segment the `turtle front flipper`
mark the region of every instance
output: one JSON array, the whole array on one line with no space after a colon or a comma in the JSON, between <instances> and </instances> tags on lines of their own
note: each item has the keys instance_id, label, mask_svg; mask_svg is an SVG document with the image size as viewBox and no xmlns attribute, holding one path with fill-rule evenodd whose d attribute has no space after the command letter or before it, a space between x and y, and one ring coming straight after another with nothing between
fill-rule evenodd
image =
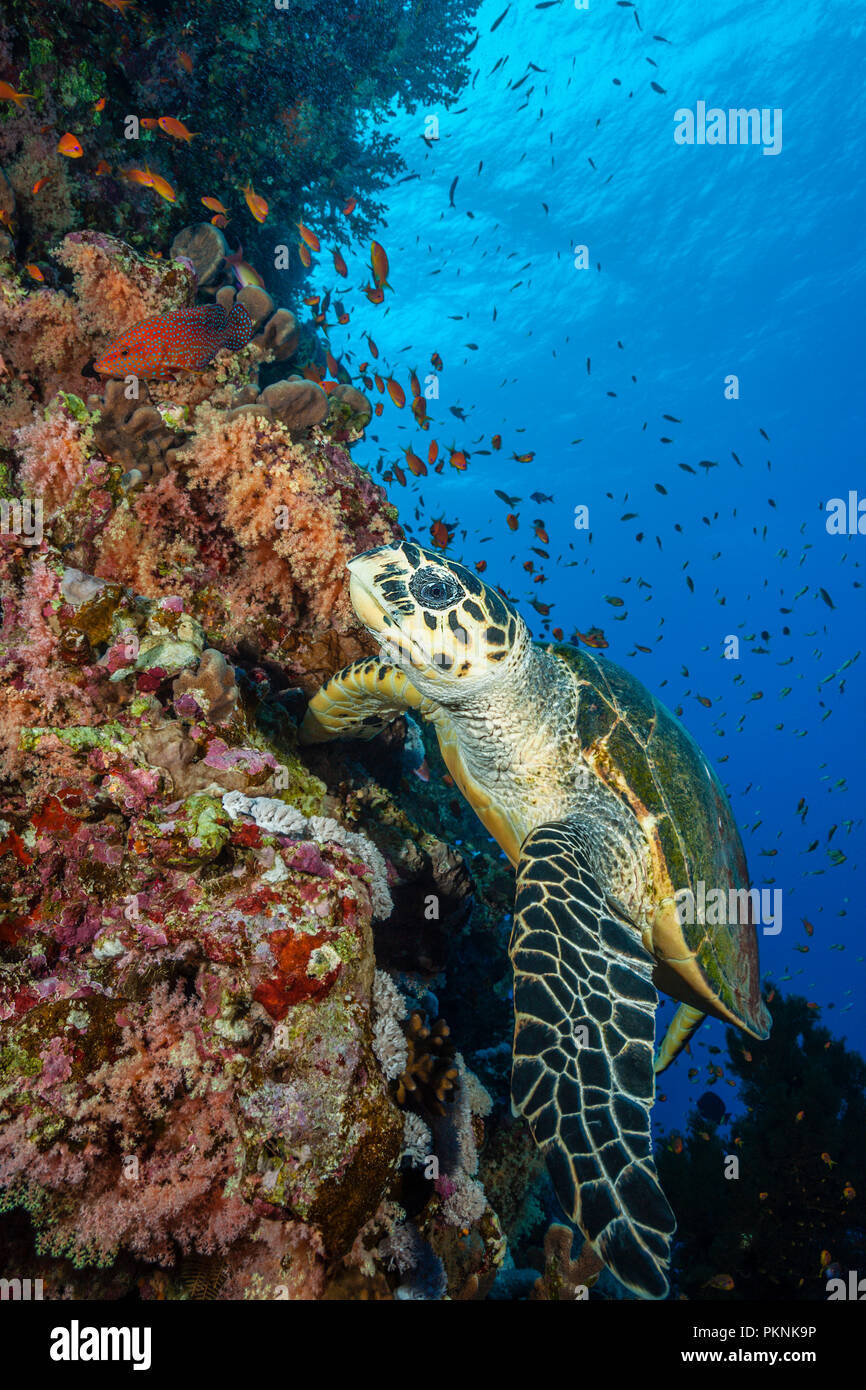
<instances>
[{"instance_id":1,"label":"turtle front flipper","mask_svg":"<svg viewBox=\"0 0 866 1390\"><path fill-rule=\"evenodd\" d=\"M299 730L300 743L307 744L343 737L370 739L408 708L429 717L434 703L419 694L403 671L393 665L371 658L362 658L341 669L323 685L311 700Z\"/></svg>"},{"instance_id":2,"label":"turtle front flipper","mask_svg":"<svg viewBox=\"0 0 866 1390\"><path fill-rule=\"evenodd\" d=\"M521 847L510 952L514 970L515 1030L512 1093L514 1109L524 1115L544 1156L560 1202L622 1284L643 1297L662 1298L667 1292L666 1268L676 1220L658 1182L652 1156L650 1113L654 1095L653 1048L656 991L651 979L653 961L641 943L639 930L610 914L604 892L592 870L586 842L578 825L566 820L538 827L528 835Z\"/></svg>"}]
</instances>

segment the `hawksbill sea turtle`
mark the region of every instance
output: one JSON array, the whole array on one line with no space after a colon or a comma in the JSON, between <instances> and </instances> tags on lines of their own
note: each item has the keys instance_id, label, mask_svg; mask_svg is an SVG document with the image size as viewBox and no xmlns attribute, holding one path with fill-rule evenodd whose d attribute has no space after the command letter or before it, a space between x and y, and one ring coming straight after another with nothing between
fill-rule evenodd
<instances>
[{"instance_id":1,"label":"hawksbill sea turtle","mask_svg":"<svg viewBox=\"0 0 866 1390\"><path fill-rule=\"evenodd\" d=\"M663 1298L675 1218L655 1174L650 1127L656 1073L669 1065L707 1013L766 1039L771 1019L760 994L757 941L743 847L723 788L688 732L635 678L611 662L566 644L537 644L513 605L462 565L406 542L367 551L349 562L350 596L358 617L380 644L380 658L358 660L333 676L312 698L301 726L301 742L313 743L337 737L372 737L399 714L409 710L432 722L450 775L517 871L510 953L514 974L513 1110L524 1116L542 1152L562 1207L622 1284L641 1297ZM679 911L681 890L698 893L698 884L725 892L745 909L738 924L707 925L707 915ZM657 1056L653 1056L657 988L680 1002Z\"/></svg>"}]
</instances>

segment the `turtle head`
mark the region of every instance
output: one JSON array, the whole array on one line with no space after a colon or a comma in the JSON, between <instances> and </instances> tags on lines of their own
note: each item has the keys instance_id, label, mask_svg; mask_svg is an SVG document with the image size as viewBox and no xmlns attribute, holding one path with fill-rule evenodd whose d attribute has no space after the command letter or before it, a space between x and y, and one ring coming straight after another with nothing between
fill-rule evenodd
<instances>
[{"instance_id":1,"label":"turtle head","mask_svg":"<svg viewBox=\"0 0 866 1390\"><path fill-rule=\"evenodd\" d=\"M349 563L351 601L360 620L380 643L384 659L406 671L417 690L443 704L455 703L497 679L521 661L532 642L527 627L512 605L465 567L407 541L396 547L379 547L360 554Z\"/></svg>"}]
</instances>

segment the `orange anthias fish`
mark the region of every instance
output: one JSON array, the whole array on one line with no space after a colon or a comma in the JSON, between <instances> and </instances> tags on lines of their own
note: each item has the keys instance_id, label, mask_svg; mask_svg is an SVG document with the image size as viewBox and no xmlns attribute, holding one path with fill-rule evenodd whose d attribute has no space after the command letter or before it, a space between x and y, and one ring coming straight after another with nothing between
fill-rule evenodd
<instances>
[{"instance_id":1,"label":"orange anthias fish","mask_svg":"<svg viewBox=\"0 0 866 1390\"><path fill-rule=\"evenodd\" d=\"M190 55L185 50L177 50L177 60L180 66L191 76L193 69L193 61Z\"/></svg>"},{"instance_id":2,"label":"orange anthias fish","mask_svg":"<svg viewBox=\"0 0 866 1390\"><path fill-rule=\"evenodd\" d=\"M220 201L213 197L202 197L201 201L204 206L215 213L228 216L228 211Z\"/></svg>"},{"instance_id":3,"label":"orange anthias fish","mask_svg":"<svg viewBox=\"0 0 866 1390\"><path fill-rule=\"evenodd\" d=\"M578 639L591 648L603 649L609 646L602 630L596 627L592 627L587 633L575 632Z\"/></svg>"},{"instance_id":4,"label":"orange anthias fish","mask_svg":"<svg viewBox=\"0 0 866 1390\"><path fill-rule=\"evenodd\" d=\"M189 142L193 139L196 133L189 130L181 120L170 116L160 116L157 121L159 128L164 132L182 141Z\"/></svg>"},{"instance_id":5,"label":"orange anthias fish","mask_svg":"<svg viewBox=\"0 0 866 1390\"><path fill-rule=\"evenodd\" d=\"M163 199L170 203L176 202L176 193L173 187L164 179L161 176L154 174L148 170L150 174L151 186Z\"/></svg>"},{"instance_id":6,"label":"orange anthias fish","mask_svg":"<svg viewBox=\"0 0 866 1390\"><path fill-rule=\"evenodd\" d=\"M25 269L31 278L36 281L41 282L45 282L45 277L39 266L34 263L30 263L25 266Z\"/></svg>"},{"instance_id":7,"label":"orange anthias fish","mask_svg":"<svg viewBox=\"0 0 866 1390\"><path fill-rule=\"evenodd\" d=\"M431 537L435 545L441 549L445 549L450 544L451 536L451 529L442 519L437 519L431 524L430 531Z\"/></svg>"},{"instance_id":8,"label":"orange anthias fish","mask_svg":"<svg viewBox=\"0 0 866 1390\"><path fill-rule=\"evenodd\" d=\"M236 352L249 342L253 334L253 323L243 304L236 303L229 314L218 304L184 308L143 321L112 342L94 366L95 372L110 376L137 375L144 378L166 378L183 371L203 370L223 347Z\"/></svg>"},{"instance_id":9,"label":"orange anthias fish","mask_svg":"<svg viewBox=\"0 0 866 1390\"><path fill-rule=\"evenodd\" d=\"M21 92L17 92L10 84L4 81L0 81L0 99L14 102L19 108L23 108L26 100L33 99L33 95Z\"/></svg>"},{"instance_id":10,"label":"orange anthias fish","mask_svg":"<svg viewBox=\"0 0 866 1390\"><path fill-rule=\"evenodd\" d=\"M411 448L407 447L405 451L407 465L414 476L423 476L427 475L427 467L421 458L413 452Z\"/></svg>"},{"instance_id":11,"label":"orange anthias fish","mask_svg":"<svg viewBox=\"0 0 866 1390\"><path fill-rule=\"evenodd\" d=\"M405 392L401 385L389 377L387 383L388 394L393 402L398 408L402 408L405 404Z\"/></svg>"},{"instance_id":12,"label":"orange anthias fish","mask_svg":"<svg viewBox=\"0 0 866 1390\"><path fill-rule=\"evenodd\" d=\"M350 216L356 205L356 199L351 196L344 205L342 210L344 215Z\"/></svg>"},{"instance_id":13,"label":"orange anthias fish","mask_svg":"<svg viewBox=\"0 0 866 1390\"><path fill-rule=\"evenodd\" d=\"M70 158L78 158L82 156L84 152L80 143L76 137L68 131L61 138L57 147L57 152L62 154Z\"/></svg>"},{"instance_id":14,"label":"orange anthias fish","mask_svg":"<svg viewBox=\"0 0 866 1390\"><path fill-rule=\"evenodd\" d=\"M334 250L333 255L333 260L336 273L343 277L348 276L348 269L345 260L339 250Z\"/></svg>"},{"instance_id":15,"label":"orange anthias fish","mask_svg":"<svg viewBox=\"0 0 866 1390\"><path fill-rule=\"evenodd\" d=\"M379 242L373 241L371 245L371 265L377 289L392 288L388 283L389 263L387 254Z\"/></svg>"},{"instance_id":16,"label":"orange anthias fish","mask_svg":"<svg viewBox=\"0 0 866 1390\"><path fill-rule=\"evenodd\" d=\"M298 242L298 252L302 265L306 268L310 268L312 264L312 257L309 249L304 242Z\"/></svg>"},{"instance_id":17,"label":"orange anthias fish","mask_svg":"<svg viewBox=\"0 0 866 1390\"><path fill-rule=\"evenodd\" d=\"M32 190L32 195L37 195L48 182L50 176L44 176L36 181Z\"/></svg>"},{"instance_id":18,"label":"orange anthias fish","mask_svg":"<svg viewBox=\"0 0 866 1390\"><path fill-rule=\"evenodd\" d=\"M380 287L375 287L367 285L362 288L364 293L370 302L374 304L381 304L384 299L384 289Z\"/></svg>"},{"instance_id":19,"label":"orange anthias fish","mask_svg":"<svg viewBox=\"0 0 866 1390\"><path fill-rule=\"evenodd\" d=\"M320 241L317 235L303 224L298 222L297 227L302 239L311 250L317 252L320 250Z\"/></svg>"},{"instance_id":20,"label":"orange anthias fish","mask_svg":"<svg viewBox=\"0 0 866 1390\"><path fill-rule=\"evenodd\" d=\"M149 170L142 170L136 167L133 167L123 172L123 177L134 183L144 187L153 187L153 177ZM96 172L99 173L99 165Z\"/></svg>"},{"instance_id":21,"label":"orange anthias fish","mask_svg":"<svg viewBox=\"0 0 866 1390\"><path fill-rule=\"evenodd\" d=\"M258 222L263 223L268 215L269 206L266 200L260 196L255 194L252 184L248 183L244 190L245 200L250 211L253 216Z\"/></svg>"}]
</instances>

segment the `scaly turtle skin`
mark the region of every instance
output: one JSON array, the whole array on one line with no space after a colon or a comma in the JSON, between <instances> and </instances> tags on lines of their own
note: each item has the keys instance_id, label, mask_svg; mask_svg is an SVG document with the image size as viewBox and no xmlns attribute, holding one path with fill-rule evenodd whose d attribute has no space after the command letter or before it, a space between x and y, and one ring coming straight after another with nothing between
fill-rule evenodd
<instances>
[{"instance_id":1,"label":"scaly turtle skin","mask_svg":"<svg viewBox=\"0 0 866 1390\"><path fill-rule=\"evenodd\" d=\"M518 871L510 953L514 970L515 1027L511 1099L542 1149L562 1206L623 1284L643 1297L663 1298L674 1218L656 1177L649 1131L655 1072L670 1063L706 1013L713 1014L759 1039L768 1036L770 1018L760 997L757 945L743 848L724 792L693 740L674 717L633 677L611 663L566 645L536 645L513 605L466 568L408 543L368 551L350 562L350 593L357 615L382 646L379 658L357 661L333 677L312 699L301 728L302 742L345 736L370 737L407 709L433 722L445 763L459 788ZM739 910L739 926L677 911L686 889L700 902L700 887ZM653 1047L657 986L681 1003L654 1064Z\"/></svg>"}]
</instances>

